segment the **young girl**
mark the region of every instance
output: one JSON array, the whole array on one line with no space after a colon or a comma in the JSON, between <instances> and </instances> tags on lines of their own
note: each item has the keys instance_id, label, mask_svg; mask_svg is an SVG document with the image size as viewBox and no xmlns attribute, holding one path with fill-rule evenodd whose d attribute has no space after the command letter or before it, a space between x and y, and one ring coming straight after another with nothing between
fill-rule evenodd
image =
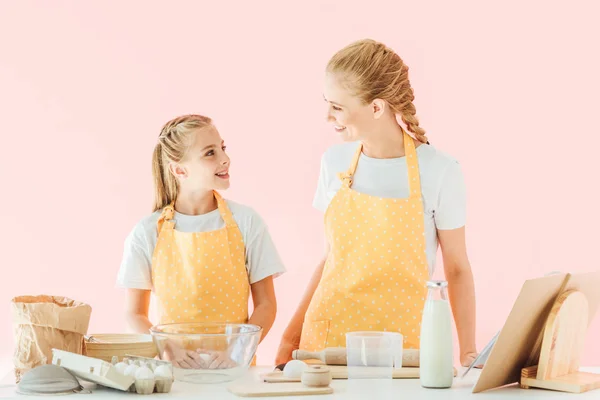
<instances>
[{"instance_id":1,"label":"young girl","mask_svg":"<svg viewBox=\"0 0 600 400\"><path fill-rule=\"evenodd\" d=\"M154 324L147 315L152 291L156 297L159 317L157 324L196 322L222 322L255 324L263 328L262 340L270 330L276 316L276 302L272 278L285 271L265 224L259 215L249 207L223 199L217 190L226 190L230 184L229 168L230 162L224 142L210 118L199 115L186 115L174 119L165 124L161 132L153 154L153 172L155 192L154 212L140 221L126 239L123 259L118 278L118 284L128 289L126 309L128 323L135 332L147 333ZM227 364L221 359L206 360L195 351L186 351L176 346L169 346L165 355L181 368L203 368L205 364L219 367ZM248 299L251 291L254 308L252 315L248 319Z\"/></svg>"},{"instance_id":2,"label":"young girl","mask_svg":"<svg viewBox=\"0 0 600 400\"><path fill-rule=\"evenodd\" d=\"M405 348L419 348L420 321L427 291L426 282L434 272L438 242L441 246L450 300L458 332L461 365L468 365L476 357L475 334L475 295L473 279L465 244L465 188L459 162L429 144L416 116L413 91L408 78L408 68L394 51L382 44L371 40L363 40L351 44L334 55L327 65L324 95L327 106L327 119L345 143L328 148L323 157L314 206L324 213L327 249L310 282L306 292L284 334L276 360L277 364L288 362L293 350L299 348L315 351L328 347L345 346L345 333L352 331L395 331L403 334ZM413 136L406 134L401 122Z\"/></svg>"}]
</instances>

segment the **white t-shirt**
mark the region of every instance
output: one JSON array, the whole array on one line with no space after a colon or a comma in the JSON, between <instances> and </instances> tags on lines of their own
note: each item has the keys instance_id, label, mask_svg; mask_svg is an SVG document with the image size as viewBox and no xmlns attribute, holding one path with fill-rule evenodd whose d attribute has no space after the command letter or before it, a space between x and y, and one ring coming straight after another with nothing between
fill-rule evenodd
<instances>
[{"instance_id":1,"label":"white t-shirt","mask_svg":"<svg viewBox=\"0 0 600 400\"><path fill-rule=\"evenodd\" d=\"M430 145L423 144L416 149L419 164L422 198L424 203L426 247L426 253L431 276L435 267L438 243L436 230L449 230L464 227L466 220L466 194L463 174L459 162ZM363 153L360 157L352 186L355 191L375 196L390 198L407 198L409 193L406 158L402 157L389 159L377 159L368 157ZM325 212L330 202L341 186L341 181L336 174L348 170L359 145L358 141L331 146L322 156L320 174L313 204L320 211Z\"/></svg>"},{"instance_id":2,"label":"white t-shirt","mask_svg":"<svg viewBox=\"0 0 600 400\"><path fill-rule=\"evenodd\" d=\"M250 207L227 200L226 201L241 232L245 246L246 264L250 285L270 276L277 277L286 271L263 219ZM123 257L117 280L118 286L127 288L152 290L152 257L157 240L157 222L162 211L157 211L138 222L126 239L124 249ZM183 232L201 232L217 230L223 228L225 224L218 209L206 214L193 216L175 213L175 230Z\"/></svg>"}]
</instances>

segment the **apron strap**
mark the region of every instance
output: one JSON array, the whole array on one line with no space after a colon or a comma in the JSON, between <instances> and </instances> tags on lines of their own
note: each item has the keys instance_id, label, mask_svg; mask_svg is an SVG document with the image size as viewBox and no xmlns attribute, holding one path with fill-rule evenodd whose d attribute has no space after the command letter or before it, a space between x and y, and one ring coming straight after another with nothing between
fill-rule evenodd
<instances>
[{"instance_id":1,"label":"apron strap","mask_svg":"<svg viewBox=\"0 0 600 400\"><path fill-rule=\"evenodd\" d=\"M159 234L163 228L168 229L172 229L175 224L173 220L175 213L174 202L164 208L158 220L157 225L157 230ZM219 212L227 227L236 227L237 225L230 210L225 201L217 191L213 191L215 199L217 200L217 204Z\"/></svg>"},{"instance_id":2,"label":"apron strap","mask_svg":"<svg viewBox=\"0 0 600 400\"><path fill-rule=\"evenodd\" d=\"M218 192L214 190L214 195L217 202L218 208L222 218L224 221L227 227L237 227L237 224L234 219L231 211L228 206L226 202Z\"/></svg>"},{"instance_id":3,"label":"apron strap","mask_svg":"<svg viewBox=\"0 0 600 400\"><path fill-rule=\"evenodd\" d=\"M404 147L408 173L409 197L414 198L421 198L421 187L419 170L418 159L415 145L411 136L409 135L402 129L404 140ZM353 180L353 176L357 168L358 163L363 147L361 142L355 153L349 169L345 172L338 173L338 177L347 188L351 187Z\"/></svg>"},{"instance_id":4,"label":"apron strap","mask_svg":"<svg viewBox=\"0 0 600 400\"><path fill-rule=\"evenodd\" d=\"M353 157L353 159L349 169L345 172L338 173L339 180L340 178L343 184L349 188L352 184L353 180L353 176L356 170L363 147L363 143L360 143Z\"/></svg>"},{"instance_id":5,"label":"apron strap","mask_svg":"<svg viewBox=\"0 0 600 400\"><path fill-rule=\"evenodd\" d=\"M173 219L175 214L174 205L174 201L166 207L165 206L158 220L157 225L157 231L160 235L160 233L163 228L163 226L167 229L173 229L174 225Z\"/></svg>"}]
</instances>

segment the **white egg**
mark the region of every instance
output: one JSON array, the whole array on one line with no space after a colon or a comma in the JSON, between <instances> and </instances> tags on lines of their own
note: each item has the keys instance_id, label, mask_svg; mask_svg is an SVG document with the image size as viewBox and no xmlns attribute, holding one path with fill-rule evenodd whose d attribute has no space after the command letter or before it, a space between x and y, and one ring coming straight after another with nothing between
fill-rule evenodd
<instances>
[{"instance_id":1,"label":"white egg","mask_svg":"<svg viewBox=\"0 0 600 400\"><path fill-rule=\"evenodd\" d=\"M126 369L129 365L123 362L120 362L115 365L115 370L116 368L117 372L123 375L125 375L125 371Z\"/></svg>"},{"instance_id":2,"label":"white egg","mask_svg":"<svg viewBox=\"0 0 600 400\"><path fill-rule=\"evenodd\" d=\"M306 363L300 360L290 360L285 366L283 370L283 375L288 378L296 379L300 378L302 374L308 367Z\"/></svg>"},{"instance_id":3,"label":"white egg","mask_svg":"<svg viewBox=\"0 0 600 400\"><path fill-rule=\"evenodd\" d=\"M154 379L154 374L151 369L145 366L141 366L143 367L138 368L135 374L135 378L141 380L146 380Z\"/></svg>"},{"instance_id":4,"label":"white egg","mask_svg":"<svg viewBox=\"0 0 600 400\"><path fill-rule=\"evenodd\" d=\"M158 366L155 369L154 373L157 379L158 378L170 379L172 378L172 374L171 370L168 365L162 364Z\"/></svg>"},{"instance_id":5,"label":"white egg","mask_svg":"<svg viewBox=\"0 0 600 400\"><path fill-rule=\"evenodd\" d=\"M138 368L139 368L137 365L133 364L129 365L128 365L124 372L126 376L130 376L135 378L136 373Z\"/></svg>"}]
</instances>

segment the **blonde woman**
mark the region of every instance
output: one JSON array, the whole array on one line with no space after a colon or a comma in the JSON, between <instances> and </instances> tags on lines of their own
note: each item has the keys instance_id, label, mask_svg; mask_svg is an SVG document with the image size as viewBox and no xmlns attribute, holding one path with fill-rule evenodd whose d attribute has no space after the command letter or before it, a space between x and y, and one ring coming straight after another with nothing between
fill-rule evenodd
<instances>
[{"instance_id":1,"label":"blonde woman","mask_svg":"<svg viewBox=\"0 0 600 400\"><path fill-rule=\"evenodd\" d=\"M223 140L210 118L199 115L185 115L166 122L160 134L153 155L153 172L155 192L154 212L137 223L126 239L123 258L118 277L119 285L128 289L126 309L128 322L133 331L146 333L153 324L148 316L151 293L156 295L159 314L157 324L196 322L213 322L250 323L263 327L263 337L269 332L276 315L276 301L272 279L285 271L267 228L260 216L251 208L223 198L218 192L230 187L230 160ZM218 368L226 365L229 360L217 354L207 360L195 351L186 351L171 345L166 355L180 368ZM254 307L252 315L248 317L248 302L251 293Z\"/></svg>"},{"instance_id":2,"label":"blonde woman","mask_svg":"<svg viewBox=\"0 0 600 400\"><path fill-rule=\"evenodd\" d=\"M276 359L277 365L289 361L293 350L298 348L315 351L328 347L345 347L345 333L352 331L396 331L403 334L405 348L418 348L421 316L427 291L426 282L434 272L437 246L441 247L451 306L458 332L461 365L469 365L476 356L475 331L475 290L465 243L465 187L460 166L456 160L428 143L425 130L419 125L406 65L395 52L383 44L372 40L361 40L344 48L332 57L326 68L324 98L327 108L327 119L345 143L329 148L322 157L321 170L313 205L323 213L327 243L325 255L317 267L302 299L283 336Z\"/></svg>"}]
</instances>

